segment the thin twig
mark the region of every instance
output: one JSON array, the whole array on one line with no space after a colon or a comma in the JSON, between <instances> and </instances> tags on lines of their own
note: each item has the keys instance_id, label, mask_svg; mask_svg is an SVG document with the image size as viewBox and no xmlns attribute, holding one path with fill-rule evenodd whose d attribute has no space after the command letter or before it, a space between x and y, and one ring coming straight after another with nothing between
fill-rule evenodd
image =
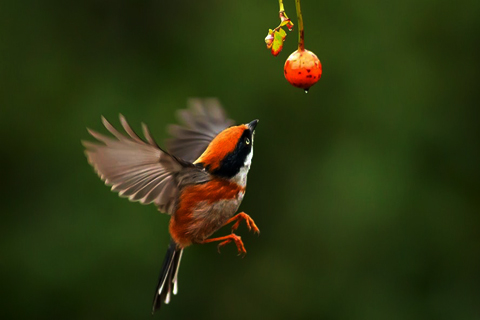
<instances>
[{"instance_id":1,"label":"thin twig","mask_svg":"<svg viewBox=\"0 0 480 320\"><path fill-rule=\"evenodd\" d=\"M298 21L299 40L298 41L298 50L301 51L305 50L304 41L304 30L303 21L300 4L300 0L295 0L296 6L296 10ZM279 0L280 2L282 1L280 0Z\"/></svg>"}]
</instances>

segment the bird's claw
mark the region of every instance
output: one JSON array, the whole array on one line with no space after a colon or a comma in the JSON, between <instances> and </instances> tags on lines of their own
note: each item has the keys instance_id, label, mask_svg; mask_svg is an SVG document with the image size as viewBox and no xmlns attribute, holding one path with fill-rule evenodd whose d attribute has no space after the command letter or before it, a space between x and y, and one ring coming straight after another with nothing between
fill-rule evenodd
<instances>
[{"instance_id":1,"label":"bird's claw","mask_svg":"<svg viewBox=\"0 0 480 320\"><path fill-rule=\"evenodd\" d=\"M237 220L231 229L232 233L236 230L237 230L240 224L241 220L245 220L246 224L247 224L247 228L251 231L253 230L254 233L259 234L260 234L260 230L259 229L256 225L253 219L247 214L243 212L242 212L237 215L238 216Z\"/></svg>"},{"instance_id":2,"label":"bird's claw","mask_svg":"<svg viewBox=\"0 0 480 320\"><path fill-rule=\"evenodd\" d=\"M233 241L234 241L237 247L239 257L241 255L245 256L247 252L241 239L241 237L236 235L232 233L228 237L228 239L227 239L222 242L218 244L217 248L219 253L221 253L220 250L220 248L224 246Z\"/></svg>"}]
</instances>

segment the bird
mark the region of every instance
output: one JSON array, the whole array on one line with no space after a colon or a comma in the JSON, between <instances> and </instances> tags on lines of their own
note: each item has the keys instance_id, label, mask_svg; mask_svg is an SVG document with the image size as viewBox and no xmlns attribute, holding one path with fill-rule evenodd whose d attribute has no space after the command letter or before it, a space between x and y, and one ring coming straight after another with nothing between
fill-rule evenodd
<instances>
[{"instance_id":1,"label":"bird","mask_svg":"<svg viewBox=\"0 0 480 320\"><path fill-rule=\"evenodd\" d=\"M147 126L142 122L143 139L132 129L122 114L118 115L125 134L119 131L102 116L102 123L113 136L106 136L88 128L88 133L98 141L82 141L88 161L104 183L120 196L145 204L154 204L160 212L170 215L169 228L170 240L154 295L152 314L159 309L163 303L168 304L172 296L178 293L178 271L184 249L191 245L218 242L218 250L229 243L235 243L239 255L246 255L246 250L240 236L234 233L243 220L249 230L259 234L259 230L253 219L244 212L236 213L245 195L248 174L252 161L255 130L259 121L258 119L245 124L236 125L228 118L218 99L189 99L187 109L178 110L179 125L168 125L169 137L166 141L166 149L162 149L154 140ZM230 235L210 238L221 227L233 223Z\"/></svg>"}]
</instances>

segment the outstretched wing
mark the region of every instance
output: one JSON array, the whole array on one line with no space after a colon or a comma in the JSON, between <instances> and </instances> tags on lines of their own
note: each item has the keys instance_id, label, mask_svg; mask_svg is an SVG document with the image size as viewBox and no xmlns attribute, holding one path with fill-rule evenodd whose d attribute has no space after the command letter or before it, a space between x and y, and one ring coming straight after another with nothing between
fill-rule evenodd
<instances>
[{"instance_id":1,"label":"outstretched wing","mask_svg":"<svg viewBox=\"0 0 480 320\"><path fill-rule=\"evenodd\" d=\"M142 140L132 129L122 115L120 115L121 123L128 136L119 132L102 116L102 123L115 138L108 137L92 130L88 129L89 133L101 143L82 141L89 162L103 181L122 197L127 197L132 201L138 201L143 204L155 203L161 212L173 214L179 187L179 178L183 180L186 176L191 176L190 172L200 181L207 178L193 164L181 160L160 149L152 137L146 125L142 124L143 132L147 141Z\"/></svg>"},{"instance_id":2,"label":"outstretched wing","mask_svg":"<svg viewBox=\"0 0 480 320\"><path fill-rule=\"evenodd\" d=\"M189 162L193 162L205 151L209 144L219 133L233 124L234 120L227 119L224 111L217 99L212 98L210 99L191 99L188 104L190 108L179 111L178 118L183 125L169 125L168 130L172 138L167 139L167 150L172 154Z\"/></svg>"}]
</instances>

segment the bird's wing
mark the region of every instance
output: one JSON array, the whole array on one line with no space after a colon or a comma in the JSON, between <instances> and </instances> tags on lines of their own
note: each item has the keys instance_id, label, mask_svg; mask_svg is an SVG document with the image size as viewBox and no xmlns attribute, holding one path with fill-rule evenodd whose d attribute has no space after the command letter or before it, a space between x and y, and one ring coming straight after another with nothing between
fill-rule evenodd
<instances>
[{"instance_id":1,"label":"bird's wing","mask_svg":"<svg viewBox=\"0 0 480 320\"><path fill-rule=\"evenodd\" d=\"M108 137L92 130L88 129L89 133L101 143L84 141L85 151L89 162L103 181L122 197L127 197L132 201L138 201L143 204L155 203L161 212L170 214L174 213L179 186L179 176L182 180L187 176L192 176L199 182L209 178L207 173L197 168L192 164L177 158L160 149L152 137L146 125L142 124L143 132L147 141L142 140L132 129L122 115L120 115L121 124L128 135L123 134L116 130L106 119L102 117L103 124L115 138Z\"/></svg>"},{"instance_id":2,"label":"bird's wing","mask_svg":"<svg viewBox=\"0 0 480 320\"><path fill-rule=\"evenodd\" d=\"M233 124L233 120L227 118L225 112L217 99L212 98L210 99L193 99L189 100L189 108L179 111L178 117L183 125L169 125L168 130L172 138L167 139L167 149L171 154L188 161L193 162L205 151L209 144L219 133Z\"/></svg>"}]
</instances>

